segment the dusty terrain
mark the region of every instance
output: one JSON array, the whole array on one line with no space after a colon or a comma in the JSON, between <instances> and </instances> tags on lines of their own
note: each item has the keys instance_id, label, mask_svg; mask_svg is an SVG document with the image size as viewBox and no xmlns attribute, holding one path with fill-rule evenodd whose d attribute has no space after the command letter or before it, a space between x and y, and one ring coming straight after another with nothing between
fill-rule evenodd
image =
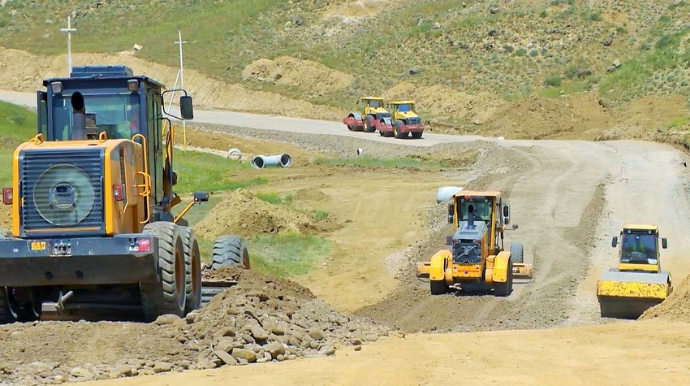
<instances>
[{"instance_id":1,"label":"dusty terrain","mask_svg":"<svg viewBox=\"0 0 690 386\"><path fill-rule=\"evenodd\" d=\"M686 285L680 283L690 272L682 252L690 247L679 232L686 227L690 212L685 196L687 180L686 154L667 145L643 142L523 141L476 141L425 146L378 144L374 147L381 156L431 160L458 159L453 167L328 166L314 163L320 151L329 150L324 156L355 158L350 149L367 141L352 138L350 143L329 135L318 139L297 132L273 132L214 126L202 132L190 130L188 143L222 152L230 145L260 153L289 149L278 142L265 142L257 136L275 136L296 145L305 159L288 169L234 171L237 176L262 175L269 178L268 184L253 187L236 196L250 201L260 192L295 193L295 207L326 210L339 227L315 230L337 245L321 267L308 274L285 281L249 274L240 276L240 284L186 320L163 319L151 325L128 323L39 323L35 325L12 325L0 327L5 352L2 380L41 383L131 377L113 384L177 384L202 379L215 382L256 377L265 381L281 378L283 382L353 384L356 378L340 376L358 373L385 384L423 384L461 373L462 368L484 368L497 351L514 358L505 365L516 374L516 384L547 383L558 373L560 383L577 384L596 379L614 383L621 377L598 366L626 354L625 364L606 366L623 372L627 380L644 382L637 362L642 356L656 359L645 367L656 379L681 380L690 375L679 353L686 345L678 336L688 329L685 324L668 324L687 310ZM413 263L427 258L442 246L450 227L444 223L445 205L434 203L436 188L447 185L503 190L511 204L512 220L519 228L506 234L506 243L523 242L526 262L534 264L535 276L530 283L518 284L509 299L470 295L429 297L427 283L413 276ZM673 273L677 289L672 300L650 312L659 320L631 323L600 319L592 286L601 272L616 263L608 238L626 221L656 221L670 242L662 264ZM459 368L438 367L437 357L463 363ZM237 364L275 360L291 362L235 368ZM144 375L188 370L196 370L182 375L148 378ZM653 197L660 205L639 206L648 197ZM505 381L507 375L491 373L490 380ZM208 373L197 369L233 366ZM477 332L487 330L533 330L541 332L518 331ZM387 369L373 373L374 363ZM209 226L226 226L207 219ZM662 361L670 353L675 362ZM651 331L663 330L661 339Z\"/></svg>"}]
</instances>

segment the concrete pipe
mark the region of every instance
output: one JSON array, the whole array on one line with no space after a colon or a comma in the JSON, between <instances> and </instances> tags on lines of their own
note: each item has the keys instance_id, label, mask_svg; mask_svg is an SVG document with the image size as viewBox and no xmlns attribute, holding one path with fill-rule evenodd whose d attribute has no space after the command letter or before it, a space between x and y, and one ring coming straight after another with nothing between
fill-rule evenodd
<instances>
[{"instance_id":1,"label":"concrete pipe","mask_svg":"<svg viewBox=\"0 0 690 386\"><path fill-rule=\"evenodd\" d=\"M451 199L453 195L457 192L462 190L463 188L462 187L446 186L447 187L442 187L437 190L437 198L436 196L437 203L440 203L445 201Z\"/></svg>"},{"instance_id":2,"label":"concrete pipe","mask_svg":"<svg viewBox=\"0 0 690 386\"><path fill-rule=\"evenodd\" d=\"M233 148L229 150L226 156L228 158L232 159L232 155L236 155L236 160L238 161L242 159L242 153L239 149L235 148Z\"/></svg>"},{"instance_id":3,"label":"concrete pipe","mask_svg":"<svg viewBox=\"0 0 690 386\"><path fill-rule=\"evenodd\" d=\"M265 156L261 155L253 157L251 161L252 166L258 169L262 169L266 167L279 167L277 166L285 167L289 167L291 164L291 157L287 154L281 154L283 155Z\"/></svg>"}]
</instances>

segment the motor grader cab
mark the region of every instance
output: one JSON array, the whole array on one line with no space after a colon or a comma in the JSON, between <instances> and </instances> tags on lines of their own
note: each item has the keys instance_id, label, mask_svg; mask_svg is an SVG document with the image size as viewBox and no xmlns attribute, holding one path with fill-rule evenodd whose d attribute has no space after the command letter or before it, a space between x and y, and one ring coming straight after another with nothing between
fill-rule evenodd
<instances>
[{"instance_id":1,"label":"motor grader cab","mask_svg":"<svg viewBox=\"0 0 690 386\"><path fill-rule=\"evenodd\" d=\"M392 101L387 104L387 108L391 115L392 124L389 125L381 121L378 127L380 135L388 137L393 136L399 139L406 139L411 132L412 138L417 139L422 137L424 129L421 119L415 111L415 102L412 100L401 100L397 101Z\"/></svg>"},{"instance_id":2,"label":"motor grader cab","mask_svg":"<svg viewBox=\"0 0 690 386\"><path fill-rule=\"evenodd\" d=\"M624 224L623 228L619 235L620 239L616 236L612 238L612 247L615 248L620 244L618 251L619 266L603 273L597 284L597 296L600 306L601 317L607 317L629 319L636 319L643 314L645 310L664 301L673 291L671 274L661 269L660 243L662 249L667 249L667 239L659 237L659 227L652 224Z\"/></svg>"},{"instance_id":3,"label":"motor grader cab","mask_svg":"<svg viewBox=\"0 0 690 386\"><path fill-rule=\"evenodd\" d=\"M451 248L442 250L433 255L430 261L418 264L418 276L428 276L430 280L430 288L432 295L445 294L450 288L462 290L464 285L493 289L496 296L509 296L512 291L514 277L522 277L531 278L531 266L523 262L523 245L518 243L510 243L510 252L503 249L503 236L510 219L510 205L503 202L499 191L457 191L448 207L448 223L455 225L456 231L449 241ZM517 229L518 225L513 225L511 229Z\"/></svg>"},{"instance_id":4,"label":"motor grader cab","mask_svg":"<svg viewBox=\"0 0 690 386\"><path fill-rule=\"evenodd\" d=\"M390 124L390 114L384 107L385 103L383 97L360 97L356 103L360 110L349 112L347 117L343 119L343 123L346 124L350 131L356 131L375 132L380 122L386 122Z\"/></svg>"},{"instance_id":5,"label":"motor grader cab","mask_svg":"<svg viewBox=\"0 0 690 386\"><path fill-rule=\"evenodd\" d=\"M177 182L173 159L174 127L164 113L179 119L193 120L192 98L183 90L179 102L181 118L164 112L164 96L163 85L146 76L136 75L127 66L75 66L69 76L48 79L43 82L45 89L37 92L38 133L34 138L18 146L14 153L12 186L3 188L3 203L12 207L12 228L10 237L0 237L0 323L41 319L92 319L92 312L101 313L97 318L118 318L132 310L150 321L163 314L183 315L201 306L202 298L201 266L198 243L193 231L182 218L192 205L209 200L206 192L194 192L193 200L175 217L171 209L183 201L172 191ZM249 269L249 257L243 239L229 234L216 240L213 259L215 267L240 263ZM169 129L163 133L165 122Z\"/></svg>"}]
</instances>

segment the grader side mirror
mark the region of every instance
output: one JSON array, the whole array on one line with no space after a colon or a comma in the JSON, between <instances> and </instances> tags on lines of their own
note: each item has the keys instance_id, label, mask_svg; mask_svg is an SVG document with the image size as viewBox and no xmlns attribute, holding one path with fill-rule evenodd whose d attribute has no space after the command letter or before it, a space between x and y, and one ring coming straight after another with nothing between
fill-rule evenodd
<instances>
[{"instance_id":1,"label":"grader side mirror","mask_svg":"<svg viewBox=\"0 0 690 386\"><path fill-rule=\"evenodd\" d=\"M194 119L193 118L193 108L192 97L190 96L181 96L180 99L180 108L181 114L183 119L188 120Z\"/></svg>"},{"instance_id":2,"label":"grader side mirror","mask_svg":"<svg viewBox=\"0 0 690 386\"><path fill-rule=\"evenodd\" d=\"M455 223L454 222L454 204L452 203L451 202L448 206L448 215L447 219L449 224Z\"/></svg>"},{"instance_id":3,"label":"grader side mirror","mask_svg":"<svg viewBox=\"0 0 690 386\"><path fill-rule=\"evenodd\" d=\"M617 237L614 236L612 239L612 241L611 245L614 249L617 245Z\"/></svg>"},{"instance_id":4,"label":"grader side mirror","mask_svg":"<svg viewBox=\"0 0 690 386\"><path fill-rule=\"evenodd\" d=\"M667 240L666 238L662 238L662 247L663 249L667 249Z\"/></svg>"},{"instance_id":5,"label":"grader side mirror","mask_svg":"<svg viewBox=\"0 0 690 386\"><path fill-rule=\"evenodd\" d=\"M506 225L510 224L510 209L509 204L504 204L503 208L503 212L504 222Z\"/></svg>"}]
</instances>

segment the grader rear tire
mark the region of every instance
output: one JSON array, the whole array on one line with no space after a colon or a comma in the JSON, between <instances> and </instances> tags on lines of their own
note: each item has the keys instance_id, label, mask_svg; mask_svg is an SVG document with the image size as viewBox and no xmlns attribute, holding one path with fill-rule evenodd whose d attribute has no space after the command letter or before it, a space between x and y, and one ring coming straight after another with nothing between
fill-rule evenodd
<instances>
[{"instance_id":1,"label":"grader rear tire","mask_svg":"<svg viewBox=\"0 0 690 386\"><path fill-rule=\"evenodd\" d=\"M195 234L192 228L187 226L181 226L180 228L185 254L185 275L186 279L185 286L186 289L185 294L186 298L185 303L185 312L188 313L201 307L201 290L202 284L200 254L198 243L196 239Z\"/></svg>"},{"instance_id":2,"label":"grader rear tire","mask_svg":"<svg viewBox=\"0 0 690 386\"><path fill-rule=\"evenodd\" d=\"M185 313L186 294L185 287L185 258L184 247L179 227L175 223L164 221L160 221L147 224L144 228L143 233L155 236L159 239L158 262L161 282L140 284L140 290L144 316L147 321L153 321L159 316L166 314L171 314L184 317Z\"/></svg>"},{"instance_id":3,"label":"grader rear tire","mask_svg":"<svg viewBox=\"0 0 690 386\"><path fill-rule=\"evenodd\" d=\"M231 266L240 265L247 269L251 269L250 264L249 253L244 240L240 236L232 235L225 235L217 238L214 243L212 269L215 270L225 267Z\"/></svg>"}]
</instances>

